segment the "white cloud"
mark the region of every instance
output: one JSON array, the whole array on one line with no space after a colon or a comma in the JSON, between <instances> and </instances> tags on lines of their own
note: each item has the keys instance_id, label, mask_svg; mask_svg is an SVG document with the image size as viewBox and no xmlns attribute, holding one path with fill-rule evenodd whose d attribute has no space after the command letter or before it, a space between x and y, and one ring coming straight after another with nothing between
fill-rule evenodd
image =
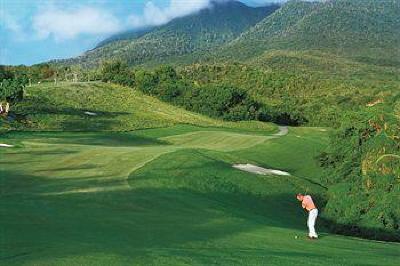
<instances>
[{"instance_id":1,"label":"white cloud","mask_svg":"<svg viewBox=\"0 0 400 266\"><path fill-rule=\"evenodd\" d=\"M128 19L130 26L137 28L148 26L156 26L164 24L175 18L184 16L195 12L208 7L212 1L210 0L170 0L168 6L164 7L159 7L155 5L152 1L146 3L143 11L143 15L139 16L130 16Z\"/></svg>"},{"instance_id":2,"label":"white cloud","mask_svg":"<svg viewBox=\"0 0 400 266\"><path fill-rule=\"evenodd\" d=\"M57 40L73 39L74 38L81 34L88 34L95 35L113 33L122 29L119 20L113 15L105 10L91 7L80 7L73 10L65 10L59 9L53 6L49 6L39 11L33 18L32 26L38 38L44 39L52 36Z\"/></svg>"},{"instance_id":3,"label":"white cloud","mask_svg":"<svg viewBox=\"0 0 400 266\"><path fill-rule=\"evenodd\" d=\"M147 0L140 15L133 15L123 18L115 16L112 12L104 7L99 7L99 0L87 1L85 6L72 2L62 3L50 0L44 5L39 5L38 10L29 18L30 24L25 23L21 23L22 18L27 23L27 17L9 16L2 10L0 17L0 26L13 33L14 40L29 40L53 38L58 41L73 39L83 34L94 35L108 35L120 31L128 29L162 25L178 17L182 17L212 6L212 3L216 1L221 2L230 0L168 0L167 4L163 6L156 5L154 0ZM242 2L256 6L270 3L283 2L287 0L243 0ZM95 7L93 3L98 3Z\"/></svg>"},{"instance_id":4,"label":"white cloud","mask_svg":"<svg viewBox=\"0 0 400 266\"><path fill-rule=\"evenodd\" d=\"M128 23L130 27L139 28L149 26L155 26L162 25L170 21L175 18L185 16L193 13L203 9L211 7L213 2L225 2L230 0L169 0L169 4L165 7L159 7L151 1L146 2L142 15L133 15L128 18ZM275 3L283 3L289 0L244 0L240 2L254 6L260 6ZM312 0L305 0L310 1Z\"/></svg>"},{"instance_id":5,"label":"white cloud","mask_svg":"<svg viewBox=\"0 0 400 266\"><path fill-rule=\"evenodd\" d=\"M25 39L25 34L23 29L16 17L12 16L4 11L3 9L0 16L0 27L4 28L4 29L13 33L16 39L17 40L21 40Z\"/></svg>"}]
</instances>

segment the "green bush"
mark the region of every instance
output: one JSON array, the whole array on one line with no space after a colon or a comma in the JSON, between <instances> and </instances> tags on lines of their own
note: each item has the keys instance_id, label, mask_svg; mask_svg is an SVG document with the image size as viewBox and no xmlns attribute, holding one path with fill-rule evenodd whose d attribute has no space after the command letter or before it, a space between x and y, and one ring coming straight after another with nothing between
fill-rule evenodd
<instances>
[{"instance_id":1,"label":"green bush","mask_svg":"<svg viewBox=\"0 0 400 266\"><path fill-rule=\"evenodd\" d=\"M331 228L337 232L384 240L400 240L400 212L399 208L400 200L400 140L399 136L400 128L400 121L391 111L372 108L363 112L348 115L347 120L342 126L331 138L331 143L328 150L319 157L321 165L327 169L328 201L324 211L324 217L331 222Z\"/></svg>"},{"instance_id":2,"label":"green bush","mask_svg":"<svg viewBox=\"0 0 400 266\"><path fill-rule=\"evenodd\" d=\"M23 99L23 90L28 82L26 75L20 73L16 74L11 71L4 66L0 66L0 101L5 100L12 103Z\"/></svg>"},{"instance_id":3,"label":"green bush","mask_svg":"<svg viewBox=\"0 0 400 266\"><path fill-rule=\"evenodd\" d=\"M134 72L129 70L128 66L120 61L109 61L111 62L106 62L102 65L101 72L101 78L103 82L112 82L120 84L126 86L134 86L135 84L135 77Z\"/></svg>"},{"instance_id":4,"label":"green bush","mask_svg":"<svg viewBox=\"0 0 400 266\"><path fill-rule=\"evenodd\" d=\"M268 121L269 116L265 114L260 114L262 105L251 98L246 91L234 86L226 84L210 84L198 86L192 81L184 78L177 73L175 69L169 66L161 66L152 72L143 70L139 70L135 72L135 83L137 88L147 94L158 97L160 99L184 107L188 110L193 111L213 117L231 121L264 119L263 121ZM107 81L111 81L123 84L114 78L107 76ZM111 75L116 71L108 70L109 71L105 71ZM111 69L110 64L105 69ZM112 66L117 69L120 66ZM267 108L262 111L266 112Z\"/></svg>"}]
</instances>

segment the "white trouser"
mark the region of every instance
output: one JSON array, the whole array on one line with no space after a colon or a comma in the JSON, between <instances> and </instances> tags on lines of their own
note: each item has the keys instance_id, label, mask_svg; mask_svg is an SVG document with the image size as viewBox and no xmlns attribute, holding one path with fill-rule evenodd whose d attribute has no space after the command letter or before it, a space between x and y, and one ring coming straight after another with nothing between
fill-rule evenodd
<instances>
[{"instance_id":1,"label":"white trouser","mask_svg":"<svg viewBox=\"0 0 400 266\"><path fill-rule=\"evenodd\" d=\"M307 225L309 229L309 237L314 237L318 238L318 236L315 230L315 224L318 214L318 209L312 209L309 213L308 218Z\"/></svg>"}]
</instances>

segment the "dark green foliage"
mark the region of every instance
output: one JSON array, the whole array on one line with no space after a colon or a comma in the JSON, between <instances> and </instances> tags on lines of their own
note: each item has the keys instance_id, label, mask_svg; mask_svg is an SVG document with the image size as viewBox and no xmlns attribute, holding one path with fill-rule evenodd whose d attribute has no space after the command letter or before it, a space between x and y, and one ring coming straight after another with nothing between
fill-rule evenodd
<instances>
[{"instance_id":1,"label":"dark green foliage","mask_svg":"<svg viewBox=\"0 0 400 266\"><path fill-rule=\"evenodd\" d=\"M0 99L5 99L9 102L15 102L23 99L23 90L26 84L26 80L18 78L16 79L6 79L1 81L0 88Z\"/></svg>"},{"instance_id":2,"label":"dark green foliage","mask_svg":"<svg viewBox=\"0 0 400 266\"><path fill-rule=\"evenodd\" d=\"M261 105L255 101L251 99L245 91L233 86L224 84L201 86L197 86L192 82L183 78L177 74L176 70L170 66L161 66L153 72L145 71L141 70L136 72L136 76L137 88L146 93L157 97L165 101L170 102L190 110L216 118L220 118L231 121L248 120L253 120L257 119Z\"/></svg>"},{"instance_id":3,"label":"dark green foliage","mask_svg":"<svg viewBox=\"0 0 400 266\"><path fill-rule=\"evenodd\" d=\"M184 103L185 107L191 110L214 117L217 117L232 121L247 120L256 120L260 108L260 104L250 98L246 92L235 87L223 84L221 85L214 85L195 88L187 93L185 96L186 99Z\"/></svg>"},{"instance_id":4,"label":"dark green foliage","mask_svg":"<svg viewBox=\"0 0 400 266\"><path fill-rule=\"evenodd\" d=\"M11 79L13 76L13 74L4 66L0 65L0 81L6 79Z\"/></svg>"},{"instance_id":5,"label":"dark green foliage","mask_svg":"<svg viewBox=\"0 0 400 266\"><path fill-rule=\"evenodd\" d=\"M327 176L326 183L329 187L328 196L328 202L324 211L324 216L332 222L332 230L342 233L352 234L379 239L400 241L400 213L399 209L400 199L400 139L398 135L400 131L400 122L398 117L383 110L376 110L372 109L362 112L348 115L348 120L344 122L342 126L331 138L331 144L327 152L321 155L319 159L322 166L327 169Z\"/></svg>"},{"instance_id":6,"label":"dark green foliage","mask_svg":"<svg viewBox=\"0 0 400 266\"><path fill-rule=\"evenodd\" d=\"M27 79L26 76L21 76L23 75L16 76L15 74L1 66L0 69L0 101L5 100L12 103L23 99L23 90L27 83Z\"/></svg>"},{"instance_id":7,"label":"dark green foliage","mask_svg":"<svg viewBox=\"0 0 400 266\"><path fill-rule=\"evenodd\" d=\"M289 65L290 61L282 58L282 54L272 54L267 61L263 61L267 66L244 64L207 64L188 66L179 72L186 78L204 87L210 84L227 84L241 88L254 98L265 105L268 121L273 121L282 124L300 125L301 124L335 126L340 120L341 112L348 110L355 111L377 97L384 89L387 93L381 96L386 101L392 97L391 93L397 90L399 83L391 71L377 69L360 66L363 71L363 77L348 74L352 72L351 65L338 65L337 70L341 75L329 74L319 63L321 58L315 57L309 67L298 65L295 70ZM302 55L298 60L307 59L307 55ZM379 74L379 79L375 77Z\"/></svg>"},{"instance_id":8,"label":"dark green foliage","mask_svg":"<svg viewBox=\"0 0 400 266\"><path fill-rule=\"evenodd\" d=\"M135 82L135 80L134 73L128 69L128 66L120 61L112 61L110 62L106 62L102 65L101 72L101 78L103 82L112 82L127 86L134 86Z\"/></svg>"}]
</instances>

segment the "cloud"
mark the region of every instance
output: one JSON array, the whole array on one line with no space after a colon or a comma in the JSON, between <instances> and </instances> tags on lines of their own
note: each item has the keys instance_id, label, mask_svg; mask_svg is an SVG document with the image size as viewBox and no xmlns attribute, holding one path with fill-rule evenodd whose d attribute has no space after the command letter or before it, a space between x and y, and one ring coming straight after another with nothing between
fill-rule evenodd
<instances>
[{"instance_id":1,"label":"cloud","mask_svg":"<svg viewBox=\"0 0 400 266\"><path fill-rule=\"evenodd\" d=\"M3 10L0 11L2 11L0 17L0 28L3 28L8 31L12 32L17 40L21 40L25 39L25 33L23 29L23 28L19 22L16 17L12 16Z\"/></svg>"},{"instance_id":2,"label":"cloud","mask_svg":"<svg viewBox=\"0 0 400 266\"><path fill-rule=\"evenodd\" d=\"M96 35L113 33L121 30L121 23L115 16L105 10L88 6L80 7L70 10L64 10L52 6L48 6L33 16L32 25L34 31L38 38L45 39L49 37L53 37L57 40L61 40L72 39L82 34Z\"/></svg>"},{"instance_id":3,"label":"cloud","mask_svg":"<svg viewBox=\"0 0 400 266\"><path fill-rule=\"evenodd\" d=\"M210 8L215 1L221 2L230 0L165 0L165 5L158 5L156 0L146 0L142 11L140 15L125 15L125 17L119 17L113 14L111 9L107 9L106 6L98 4L100 0L88 0L85 5L73 2L62 2L50 1L49 4L39 5L36 11L26 16L9 16L4 11L0 17L1 27L12 33L15 40L23 41L34 40L43 40L51 38L57 41L71 40L83 35L104 36L112 34L123 30L163 25L175 18L185 16L206 8ZM256 6L280 2L284 2L287 0L240 0L246 4L250 4ZM108 0L104 3L110 3ZM24 20L24 24L20 22Z\"/></svg>"},{"instance_id":4,"label":"cloud","mask_svg":"<svg viewBox=\"0 0 400 266\"><path fill-rule=\"evenodd\" d=\"M165 7L160 7L156 5L151 1L146 2L142 15L133 15L128 18L128 26L136 28L140 28L148 26L157 26L162 25L170 21L175 18L182 17L194 13L203 9L211 7L213 2L226 2L231 0L169 0L169 4ZM261 6L274 3L283 3L289 0L242 0L241 2L255 6Z\"/></svg>"},{"instance_id":5,"label":"cloud","mask_svg":"<svg viewBox=\"0 0 400 266\"><path fill-rule=\"evenodd\" d=\"M149 26L156 26L164 24L170 21L175 18L184 16L193 13L210 6L212 1L210 0L170 0L169 4L165 7L159 7L155 5L152 1L147 2L144 7L143 14L139 16L133 15L128 18L128 22L131 27L138 28Z\"/></svg>"}]
</instances>

